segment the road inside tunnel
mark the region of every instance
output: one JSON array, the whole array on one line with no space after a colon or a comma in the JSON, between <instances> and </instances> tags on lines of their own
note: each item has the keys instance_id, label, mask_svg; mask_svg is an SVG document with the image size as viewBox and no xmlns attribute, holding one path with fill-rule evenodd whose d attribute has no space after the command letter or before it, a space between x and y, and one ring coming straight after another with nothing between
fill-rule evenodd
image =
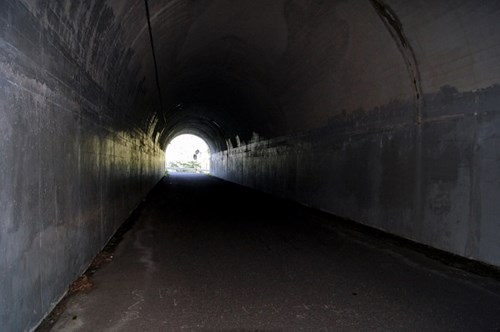
<instances>
[{"instance_id":1,"label":"road inside tunnel","mask_svg":"<svg viewBox=\"0 0 500 332\"><path fill-rule=\"evenodd\" d=\"M112 261L93 274L93 289L72 295L52 331L176 331L180 330L243 331L498 331L500 327L500 283L492 279L477 276L445 266L422 255L391 247L364 234L356 235L338 226L335 219L291 202L279 199L205 175L173 174L164 178L149 197L139 218L117 247ZM329 222L333 227L322 227Z\"/></svg>"},{"instance_id":2,"label":"road inside tunnel","mask_svg":"<svg viewBox=\"0 0 500 332\"><path fill-rule=\"evenodd\" d=\"M122 0L48 1L0 0L0 303L0 331L32 331L51 311L156 183L165 175L166 148L173 139L183 134L197 134L211 150L188 151L186 163L210 155L210 177L169 176L151 193L140 218L117 249L115 260L95 273L93 291L75 296L58 326L64 330L80 325L80 330L276 329L287 330L491 330L497 328L500 315L498 283L460 272L371 236L343 230L335 216L391 236L495 270L500 269L500 1L320 0ZM257 190L291 202L277 200L215 178Z\"/></svg>"}]
</instances>

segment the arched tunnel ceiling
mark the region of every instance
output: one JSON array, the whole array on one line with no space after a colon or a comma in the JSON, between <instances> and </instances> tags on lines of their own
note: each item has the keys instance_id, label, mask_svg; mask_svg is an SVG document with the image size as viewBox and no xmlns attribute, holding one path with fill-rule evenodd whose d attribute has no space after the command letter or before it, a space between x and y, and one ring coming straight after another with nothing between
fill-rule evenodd
<instances>
[{"instance_id":1,"label":"arched tunnel ceiling","mask_svg":"<svg viewBox=\"0 0 500 332\"><path fill-rule=\"evenodd\" d=\"M210 156L212 175L287 199L457 255L500 266L499 188L500 115L500 1L496 0L148 0L158 71L154 64L144 0L4 0L0 2L0 183L1 221L0 250L7 253L0 262L0 292L7 300L0 312L10 330L31 330L58 300L137 204L164 173L164 147L176 134L191 133L203 137L215 153L239 142L259 142Z\"/></svg>"},{"instance_id":2,"label":"arched tunnel ceiling","mask_svg":"<svg viewBox=\"0 0 500 332\"><path fill-rule=\"evenodd\" d=\"M164 111L161 114L155 83L143 1L110 2L125 32L125 45L129 43L133 54L127 66L141 68L137 80L144 79L145 96L138 95L159 120L155 130L161 132L162 145L175 131L184 130L188 123L201 133L211 132L210 123L218 123L220 137L235 139L236 135L247 142L254 132L265 138L302 132L324 125L329 119L345 110L350 111L361 107L370 108L395 99L411 99L412 91L404 63L395 44L369 1L364 2L279 0L241 1L218 0L210 1L148 1ZM387 81L385 86L373 91L381 79ZM223 147L223 139L217 145Z\"/></svg>"},{"instance_id":3,"label":"arched tunnel ceiling","mask_svg":"<svg viewBox=\"0 0 500 332\"><path fill-rule=\"evenodd\" d=\"M143 0L109 0L104 5L101 1L67 2L66 6L40 1L37 7L40 15L56 30L85 58L95 81L109 88L110 102L117 113L109 116L122 118L124 123L140 128L164 146L177 132L197 132L218 149L225 149L225 140L238 137L247 142L254 132L265 138L301 133L324 126L339 116L361 111L366 112L397 102L407 105L401 117L413 122L419 110L422 94L437 93L441 87L449 85L459 90L473 90L497 83L500 70L496 56L491 56L489 47L496 44L491 22L498 17L499 5L492 1L478 5L473 1L463 1L458 5L452 1L381 1L263 0L245 1L223 0L149 0L150 18L158 69L159 84L163 102L161 107L155 80L155 72ZM478 24L464 24L472 19Z\"/></svg>"}]
</instances>

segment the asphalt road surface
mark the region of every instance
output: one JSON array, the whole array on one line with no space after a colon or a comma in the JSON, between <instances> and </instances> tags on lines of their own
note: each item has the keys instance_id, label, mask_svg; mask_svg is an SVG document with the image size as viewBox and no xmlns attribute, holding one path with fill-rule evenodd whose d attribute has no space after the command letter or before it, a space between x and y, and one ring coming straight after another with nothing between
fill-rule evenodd
<instances>
[{"instance_id":1,"label":"asphalt road surface","mask_svg":"<svg viewBox=\"0 0 500 332\"><path fill-rule=\"evenodd\" d=\"M102 266L92 277L93 287L70 297L63 312L51 331L500 331L500 283L493 278L481 277L450 267L411 250L384 243L379 239L337 225L336 218L204 175L171 175L161 181L149 199L139 218L117 247L111 262Z\"/></svg>"}]
</instances>

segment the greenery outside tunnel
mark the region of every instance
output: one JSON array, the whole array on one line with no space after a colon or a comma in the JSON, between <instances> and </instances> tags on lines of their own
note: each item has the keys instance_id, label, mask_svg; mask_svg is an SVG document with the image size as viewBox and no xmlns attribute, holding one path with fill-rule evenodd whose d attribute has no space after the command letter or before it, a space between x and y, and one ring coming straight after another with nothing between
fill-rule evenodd
<instances>
[{"instance_id":1,"label":"greenery outside tunnel","mask_svg":"<svg viewBox=\"0 0 500 332\"><path fill-rule=\"evenodd\" d=\"M413 1L229 0L124 0L46 1L0 0L0 183L0 252L0 294L12 303L0 302L0 317L7 329L28 330L35 326L65 292L68 284L80 274L134 208L164 175L165 149L174 136L190 133L203 138L211 148L212 175L282 197L433 248L496 267L500 266L499 152L500 148L500 6L497 1ZM153 60L145 2L148 6L156 65Z\"/></svg>"}]
</instances>

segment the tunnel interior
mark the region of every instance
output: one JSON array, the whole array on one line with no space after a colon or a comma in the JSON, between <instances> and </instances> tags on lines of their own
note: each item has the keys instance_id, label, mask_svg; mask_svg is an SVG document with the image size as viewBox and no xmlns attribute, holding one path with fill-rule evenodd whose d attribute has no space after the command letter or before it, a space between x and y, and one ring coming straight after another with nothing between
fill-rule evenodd
<instances>
[{"instance_id":1,"label":"tunnel interior","mask_svg":"<svg viewBox=\"0 0 500 332\"><path fill-rule=\"evenodd\" d=\"M0 203L0 295L0 317L6 329L23 330L33 328L46 315L141 200L163 176L165 146L175 137L186 132L205 139L211 150L211 172L215 176L339 216L412 241L493 266L500 267L500 158L500 3L493 1L444 1L368 0L364 1L280 0L272 1L194 0L0 1Z\"/></svg>"}]
</instances>

